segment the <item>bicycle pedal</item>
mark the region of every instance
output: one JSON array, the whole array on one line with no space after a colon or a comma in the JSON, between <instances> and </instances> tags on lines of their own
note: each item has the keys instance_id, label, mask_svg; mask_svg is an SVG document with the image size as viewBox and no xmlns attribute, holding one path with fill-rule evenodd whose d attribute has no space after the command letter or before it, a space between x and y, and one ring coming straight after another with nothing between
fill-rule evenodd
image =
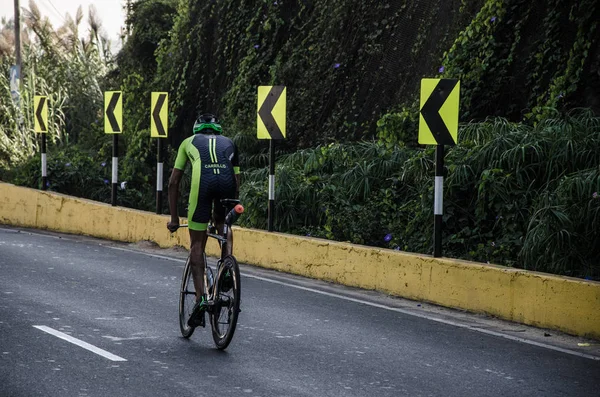
<instances>
[{"instance_id":1,"label":"bicycle pedal","mask_svg":"<svg viewBox=\"0 0 600 397\"><path fill-rule=\"evenodd\" d=\"M193 327L191 328L201 327L205 327L205 314L203 313L198 316L199 317L194 317L192 314L188 320L188 326Z\"/></svg>"}]
</instances>

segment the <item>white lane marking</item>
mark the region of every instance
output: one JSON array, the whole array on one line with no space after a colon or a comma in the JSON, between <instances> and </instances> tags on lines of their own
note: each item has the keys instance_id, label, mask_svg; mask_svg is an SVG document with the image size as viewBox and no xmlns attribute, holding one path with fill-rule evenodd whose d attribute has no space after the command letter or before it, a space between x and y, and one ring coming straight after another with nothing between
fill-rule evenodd
<instances>
[{"instance_id":1,"label":"white lane marking","mask_svg":"<svg viewBox=\"0 0 600 397\"><path fill-rule=\"evenodd\" d=\"M127 360L95 346L66 334L46 326L34 325L33 327L64 340L71 343L97 354L112 361L127 361Z\"/></svg>"},{"instance_id":2,"label":"white lane marking","mask_svg":"<svg viewBox=\"0 0 600 397\"><path fill-rule=\"evenodd\" d=\"M110 340L113 342L129 341L134 340L152 339L156 339L159 337L145 336L141 336L137 337L137 336L121 338L123 337L117 337L106 335L102 336L102 337Z\"/></svg>"},{"instance_id":3,"label":"white lane marking","mask_svg":"<svg viewBox=\"0 0 600 397\"><path fill-rule=\"evenodd\" d=\"M469 324L463 324L453 321L444 319L430 315L417 313L407 310L358 299L338 294L328 292L268 278L249 274L242 273L243 276L263 281L290 287L344 300L379 308L433 321L490 335L539 347L593 360L600 361L600 357L580 352L527 339L520 337L480 328ZM181 262L183 267L183 260L166 256L147 253L139 251L118 247L106 247L117 250L125 251L177 262Z\"/></svg>"}]
</instances>

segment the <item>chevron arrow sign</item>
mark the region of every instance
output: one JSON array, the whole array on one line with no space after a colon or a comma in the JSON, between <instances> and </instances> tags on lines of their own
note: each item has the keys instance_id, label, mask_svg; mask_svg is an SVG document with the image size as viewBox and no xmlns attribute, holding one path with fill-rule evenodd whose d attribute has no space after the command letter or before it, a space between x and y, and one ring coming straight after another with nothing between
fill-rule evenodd
<instances>
[{"instance_id":1,"label":"chevron arrow sign","mask_svg":"<svg viewBox=\"0 0 600 397\"><path fill-rule=\"evenodd\" d=\"M118 134L122 133L122 91L110 91L104 93L104 108L105 112L104 123L104 130L106 134Z\"/></svg>"},{"instance_id":2,"label":"chevron arrow sign","mask_svg":"<svg viewBox=\"0 0 600 397\"><path fill-rule=\"evenodd\" d=\"M454 145L457 143L459 111L460 87L460 81L456 79L422 79L421 86L421 101L418 143L422 144L441 145Z\"/></svg>"},{"instance_id":3,"label":"chevron arrow sign","mask_svg":"<svg viewBox=\"0 0 600 397\"><path fill-rule=\"evenodd\" d=\"M257 135L258 139L286 139L286 86L258 86L258 93L257 129Z\"/></svg>"},{"instance_id":4,"label":"chevron arrow sign","mask_svg":"<svg viewBox=\"0 0 600 397\"><path fill-rule=\"evenodd\" d=\"M164 92L152 92L151 97L151 137L156 138L167 138L168 134L168 93Z\"/></svg>"},{"instance_id":5,"label":"chevron arrow sign","mask_svg":"<svg viewBox=\"0 0 600 397\"><path fill-rule=\"evenodd\" d=\"M48 102L46 96L34 96L34 132L37 133L48 133Z\"/></svg>"}]
</instances>

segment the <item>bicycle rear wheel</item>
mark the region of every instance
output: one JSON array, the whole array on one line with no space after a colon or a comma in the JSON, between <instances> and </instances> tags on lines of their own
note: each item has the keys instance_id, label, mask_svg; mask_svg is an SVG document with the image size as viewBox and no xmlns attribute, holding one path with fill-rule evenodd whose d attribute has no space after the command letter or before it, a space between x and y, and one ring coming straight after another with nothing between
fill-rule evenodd
<instances>
[{"instance_id":1,"label":"bicycle rear wheel","mask_svg":"<svg viewBox=\"0 0 600 397\"><path fill-rule=\"evenodd\" d=\"M212 328L213 338L217 348L223 350L227 348L231 341L235 331L240 310L241 288L239 266L234 256L230 255L225 258L222 264L219 268L217 276L215 302L210 318Z\"/></svg>"},{"instance_id":2,"label":"bicycle rear wheel","mask_svg":"<svg viewBox=\"0 0 600 397\"><path fill-rule=\"evenodd\" d=\"M184 269L180 291L179 308L179 322L181 333L184 338L189 338L194 332L195 328L188 325L188 321L193 311L196 299L195 296L195 290L191 270L190 259L188 256Z\"/></svg>"}]
</instances>

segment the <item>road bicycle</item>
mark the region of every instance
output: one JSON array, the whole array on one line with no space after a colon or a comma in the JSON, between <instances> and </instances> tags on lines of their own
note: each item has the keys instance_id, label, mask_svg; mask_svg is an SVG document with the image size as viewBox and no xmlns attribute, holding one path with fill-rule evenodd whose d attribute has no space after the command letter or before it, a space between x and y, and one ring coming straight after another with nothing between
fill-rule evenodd
<instances>
[{"instance_id":1,"label":"road bicycle","mask_svg":"<svg viewBox=\"0 0 600 397\"><path fill-rule=\"evenodd\" d=\"M229 199L221 199L221 203L228 209L223 228L223 232L220 236L212 222L207 229L207 236L218 240L221 250L221 255L217 262L215 272L208 264L205 253L204 258L205 268L203 281L209 305L206 310L212 330L213 339L218 349L223 350L227 348L233 338L240 309L241 290L239 264L233 255L227 255L227 237L231 231L231 227L244 210L239 200ZM184 268L180 291L179 308L179 320L181 333L184 338L189 338L196 328L187 324L192 313L196 300L196 294L193 282L190 261L190 256L188 256ZM186 224L179 227L187 227Z\"/></svg>"}]
</instances>

